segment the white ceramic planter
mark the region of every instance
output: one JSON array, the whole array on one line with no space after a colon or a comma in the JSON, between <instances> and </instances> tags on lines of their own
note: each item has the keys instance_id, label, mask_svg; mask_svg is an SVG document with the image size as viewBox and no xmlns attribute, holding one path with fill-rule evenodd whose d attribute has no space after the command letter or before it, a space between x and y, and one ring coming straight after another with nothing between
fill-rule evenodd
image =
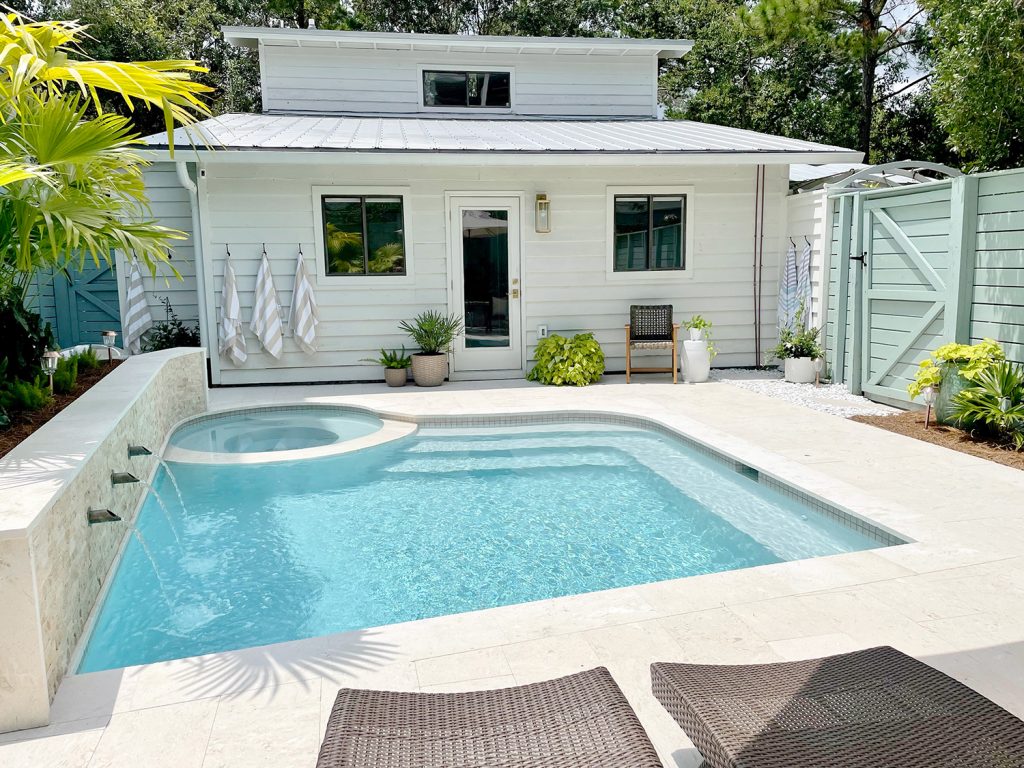
<instances>
[{"instance_id":1,"label":"white ceramic planter","mask_svg":"<svg viewBox=\"0 0 1024 768\"><path fill-rule=\"evenodd\" d=\"M703 329L695 328L688 329L689 339L692 341L701 341L704 337L704 333Z\"/></svg>"},{"instance_id":2,"label":"white ceramic planter","mask_svg":"<svg viewBox=\"0 0 1024 768\"><path fill-rule=\"evenodd\" d=\"M788 358L784 360L784 369L785 381L793 383L813 383L815 379L814 359L809 357L803 357L799 358Z\"/></svg>"},{"instance_id":3,"label":"white ceramic planter","mask_svg":"<svg viewBox=\"0 0 1024 768\"><path fill-rule=\"evenodd\" d=\"M444 354L412 354L412 371L415 384L422 387L436 387L442 384L448 372L448 356Z\"/></svg>"},{"instance_id":4,"label":"white ceramic planter","mask_svg":"<svg viewBox=\"0 0 1024 768\"><path fill-rule=\"evenodd\" d=\"M711 361L707 342L701 338L700 340L687 340L683 341L682 364L684 382L689 383L699 383L707 381L709 377Z\"/></svg>"}]
</instances>

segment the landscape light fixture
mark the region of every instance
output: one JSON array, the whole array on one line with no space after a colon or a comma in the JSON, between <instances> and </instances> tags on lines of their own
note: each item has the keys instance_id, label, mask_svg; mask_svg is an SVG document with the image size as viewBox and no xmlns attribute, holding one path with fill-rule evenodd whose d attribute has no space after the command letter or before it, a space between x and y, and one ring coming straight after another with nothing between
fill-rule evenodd
<instances>
[{"instance_id":1,"label":"landscape light fixture","mask_svg":"<svg viewBox=\"0 0 1024 768\"><path fill-rule=\"evenodd\" d=\"M936 401L938 392L937 388L933 386L927 386L922 389L922 397L926 407L925 429L929 429L930 420L932 409Z\"/></svg>"},{"instance_id":2,"label":"landscape light fixture","mask_svg":"<svg viewBox=\"0 0 1024 768\"><path fill-rule=\"evenodd\" d=\"M108 359L108 365L112 365L112 349L115 344L117 332L112 330L102 331L102 340L104 345L107 349Z\"/></svg>"},{"instance_id":3,"label":"landscape light fixture","mask_svg":"<svg viewBox=\"0 0 1024 768\"><path fill-rule=\"evenodd\" d=\"M42 367L43 371L48 377L50 394L52 395L54 391L53 377L57 369L60 356L59 352L48 350L43 353L42 360Z\"/></svg>"}]
</instances>

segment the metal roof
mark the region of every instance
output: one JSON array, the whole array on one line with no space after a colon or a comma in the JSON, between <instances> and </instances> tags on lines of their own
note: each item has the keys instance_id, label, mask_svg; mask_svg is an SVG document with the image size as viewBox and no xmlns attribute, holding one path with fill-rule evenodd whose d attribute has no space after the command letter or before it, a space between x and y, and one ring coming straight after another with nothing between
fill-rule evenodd
<instances>
[{"instance_id":1,"label":"metal roof","mask_svg":"<svg viewBox=\"0 0 1024 768\"><path fill-rule=\"evenodd\" d=\"M548 54L562 53L620 55L657 55L661 58L677 58L686 54L693 46L693 41L684 39L637 39L613 37L539 37L406 33L257 27L223 26L222 32L227 42L244 47L256 47L260 41L265 44L307 47L330 47L361 48L373 50L409 50L443 52L449 51Z\"/></svg>"},{"instance_id":2,"label":"metal roof","mask_svg":"<svg viewBox=\"0 0 1024 768\"><path fill-rule=\"evenodd\" d=\"M805 162L854 161L861 158L859 151L697 122L647 119L641 120L461 119L410 117L303 116L233 113L210 119L193 126L191 139L184 129L177 129L174 141L179 148L194 143L201 150L255 151L466 154L471 153L495 153L517 155L706 155L776 157L776 161ZM166 149L166 134L155 134L144 139L152 149Z\"/></svg>"}]
</instances>

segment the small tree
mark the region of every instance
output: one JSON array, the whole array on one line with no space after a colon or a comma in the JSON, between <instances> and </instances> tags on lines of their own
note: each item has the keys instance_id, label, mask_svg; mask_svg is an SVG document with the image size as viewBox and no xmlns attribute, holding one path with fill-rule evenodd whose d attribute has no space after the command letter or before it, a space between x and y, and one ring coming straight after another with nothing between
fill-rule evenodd
<instances>
[{"instance_id":1,"label":"small tree","mask_svg":"<svg viewBox=\"0 0 1024 768\"><path fill-rule=\"evenodd\" d=\"M133 253L154 273L159 263L168 261L170 242L185 235L152 221L142 175L146 162L137 149L142 142L128 117L103 112L101 92L121 99L131 109L161 110L170 139L175 125L188 125L208 113L201 96L211 89L191 80L190 74L205 71L190 60L125 63L89 60L78 55L77 47L87 28L74 21L31 22L13 12L0 17L0 144L5 150L0 159L0 292L22 300L32 275L39 268L80 268L88 257L95 263L109 262L113 250Z\"/></svg>"}]
</instances>

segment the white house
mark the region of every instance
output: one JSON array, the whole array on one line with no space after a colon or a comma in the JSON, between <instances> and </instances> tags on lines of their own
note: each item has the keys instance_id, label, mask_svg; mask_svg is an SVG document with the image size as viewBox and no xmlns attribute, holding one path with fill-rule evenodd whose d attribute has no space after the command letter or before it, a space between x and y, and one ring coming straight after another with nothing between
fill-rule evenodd
<instances>
[{"instance_id":1,"label":"white house","mask_svg":"<svg viewBox=\"0 0 1024 768\"><path fill-rule=\"evenodd\" d=\"M777 277L787 241L786 203L790 163L858 162L862 155L852 150L699 123L658 119L658 61L686 55L690 41L605 38L531 38L405 34L226 27L227 41L258 50L265 114L230 114L202 122L196 146L179 130L173 161L161 134L147 139L155 163L146 176L157 218L192 235L174 255L185 282L149 281L150 297L169 295L182 319L197 318L210 355L213 384L379 380L381 368L365 361L383 347L410 346L397 323L430 308L459 314L468 328L451 356L452 378L520 377L528 368L539 335L593 331L606 352L608 371L624 369L624 327L630 304L673 304L678 321L700 313L713 322L719 365L755 365L775 340ZM225 255L230 249L246 327L263 248L269 255L279 298L287 314L299 248L305 256L320 309L318 351L308 355L288 336L280 360L269 356L246 330L249 358L238 368L217 352L217 322Z\"/></svg>"}]
</instances>

